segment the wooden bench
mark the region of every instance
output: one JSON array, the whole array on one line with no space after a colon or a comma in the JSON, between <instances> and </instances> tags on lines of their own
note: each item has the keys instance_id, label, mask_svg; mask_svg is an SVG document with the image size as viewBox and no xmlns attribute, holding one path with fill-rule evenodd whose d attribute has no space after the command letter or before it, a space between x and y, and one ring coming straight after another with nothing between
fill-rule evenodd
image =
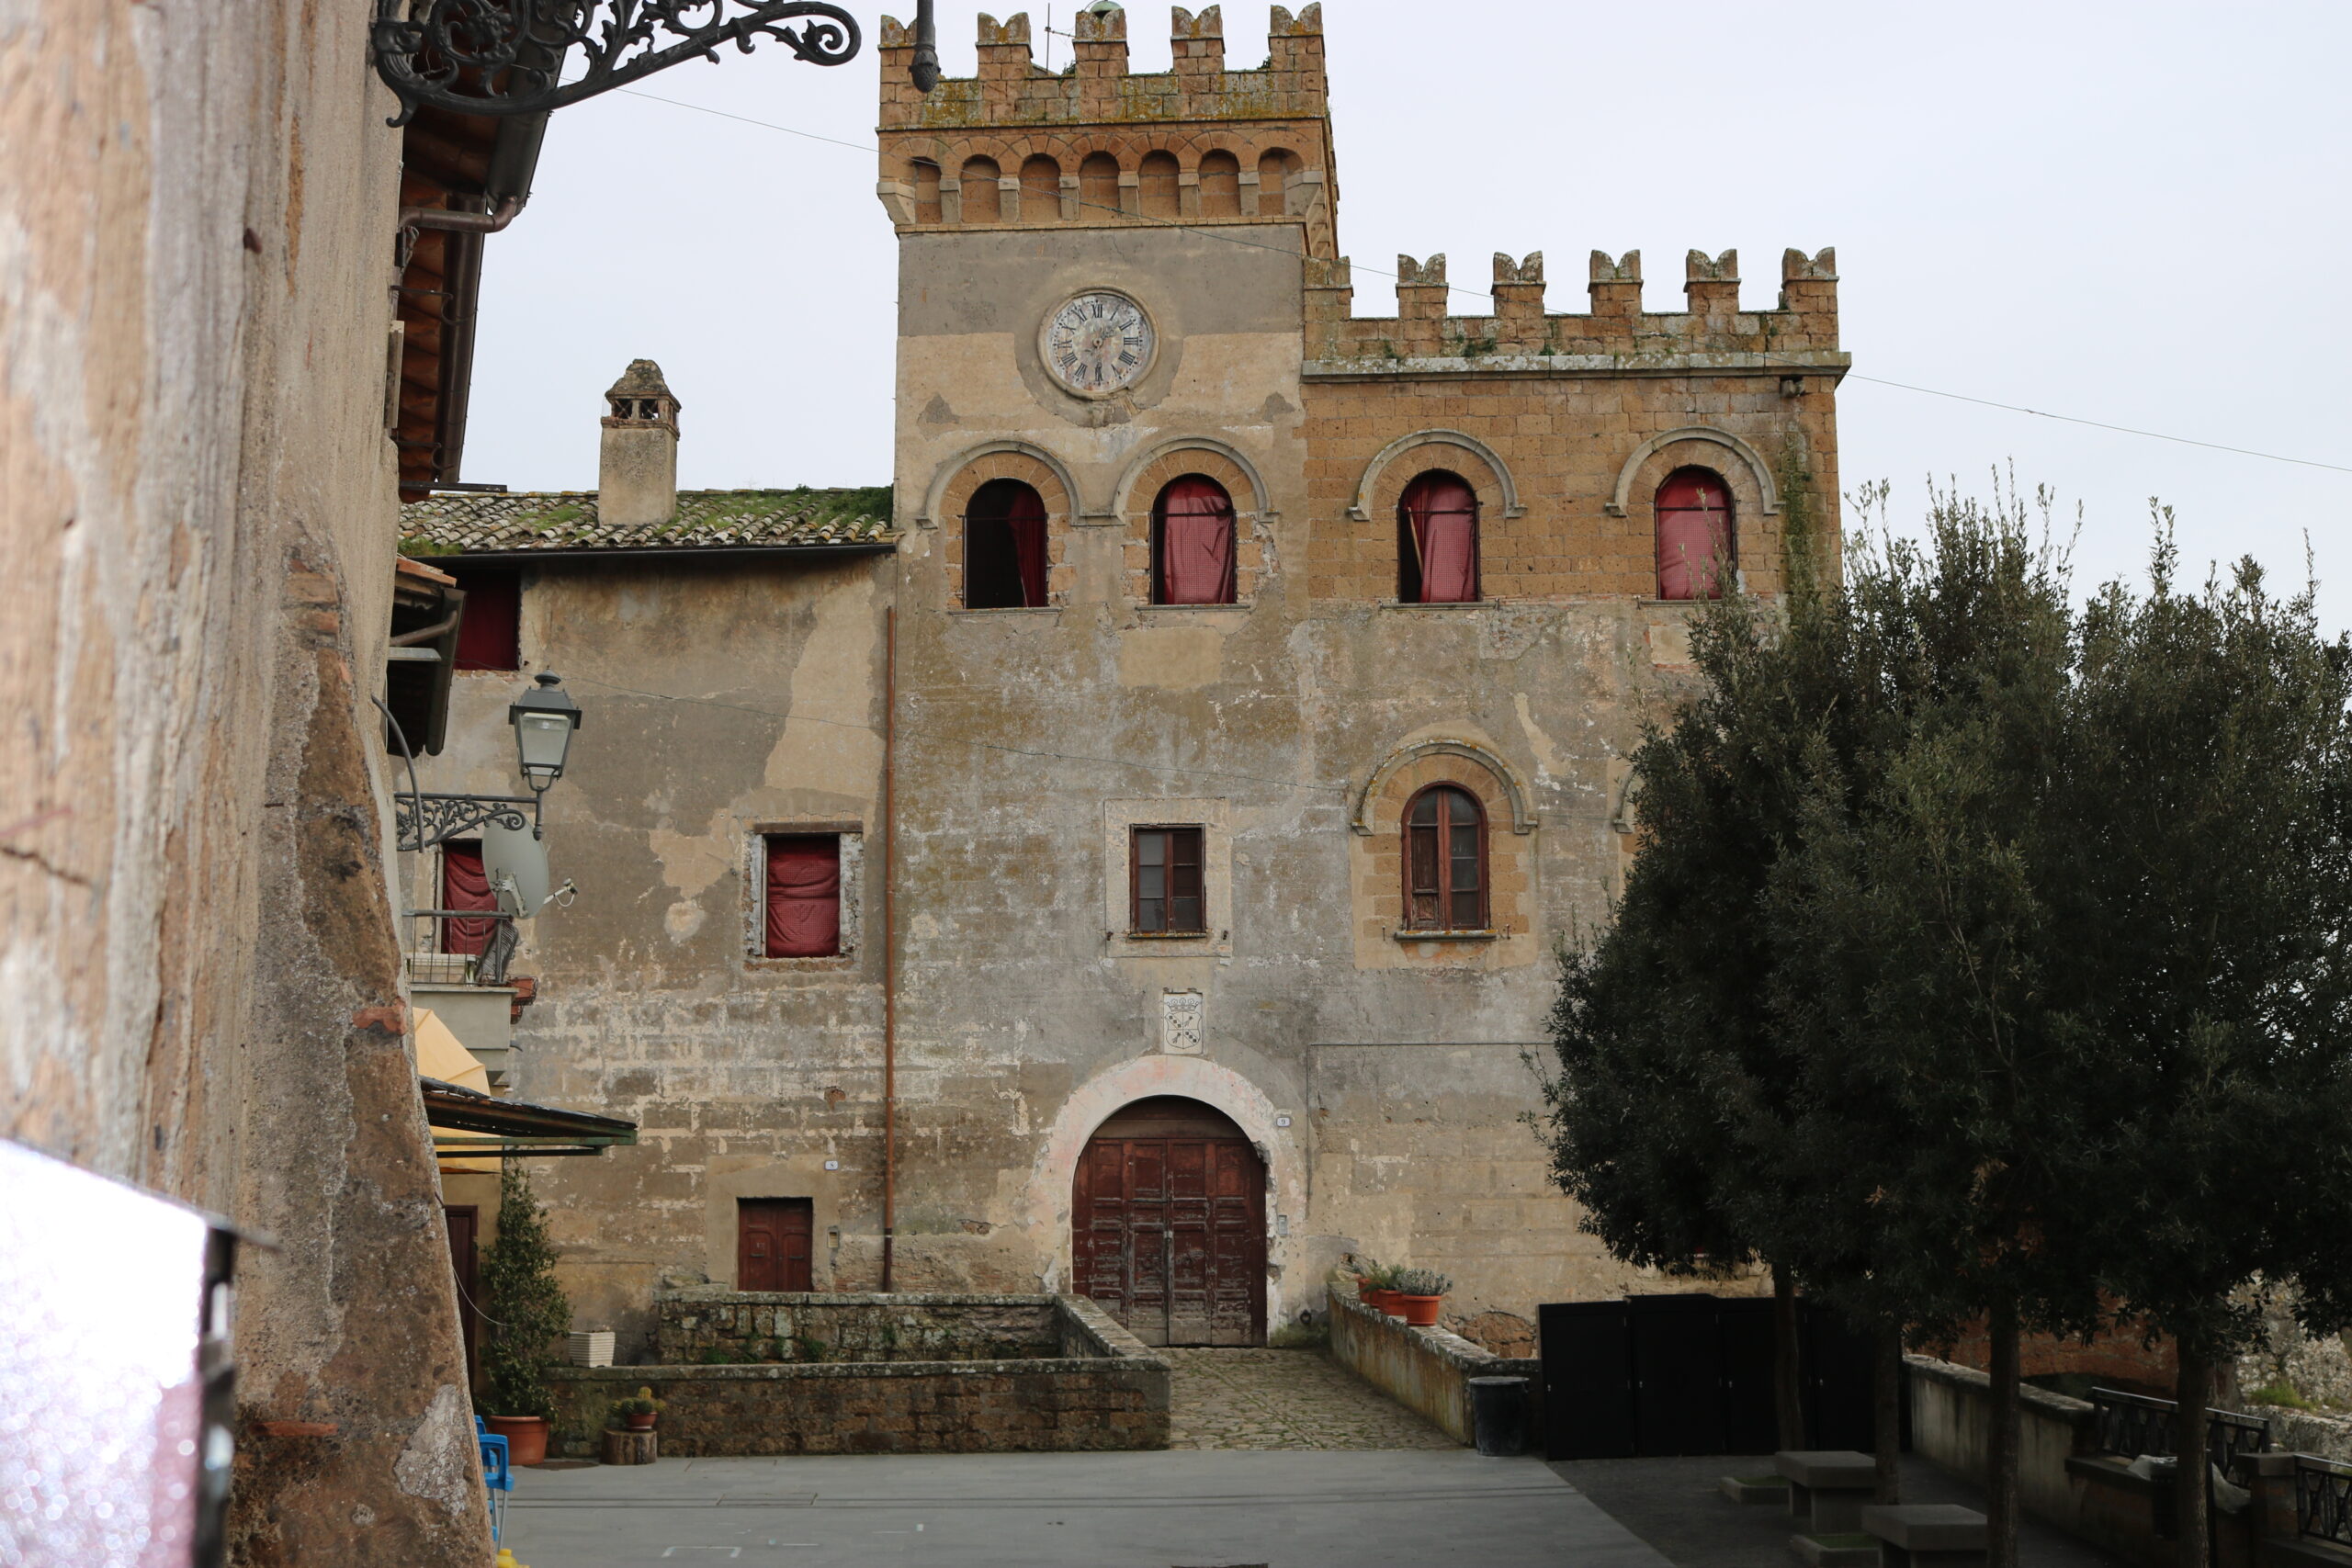
<instances>
[{"instance_id":1,"label":"wooden bench","mask_svg":"<svg viewBox=\"0 0 2352 1568\"><path fill-rule=\"evenodd\" d=\"M1788 1510L1803 1533L1816 1536L1856 1532L1860 1528L1860 1514L1878 1486L1875 1461L1871 1455L1847 1450L1784 1450L1775 1455L1775 1470L1789 1482Z\"/></svg>"},{"instance_id":2,"label":"wooden bench","mask_svg":"<svg viewBox=\"0 0 2352 1568\"><path fill-rule=\"evenodd\" d=\"M1870 1506L1861 1509L1861 1531L1881 1540L1884 1568L1984 1568L1987 1556L1987 1522L1984 1515L1957 1505Z\"/></svg>"}]
</instances>

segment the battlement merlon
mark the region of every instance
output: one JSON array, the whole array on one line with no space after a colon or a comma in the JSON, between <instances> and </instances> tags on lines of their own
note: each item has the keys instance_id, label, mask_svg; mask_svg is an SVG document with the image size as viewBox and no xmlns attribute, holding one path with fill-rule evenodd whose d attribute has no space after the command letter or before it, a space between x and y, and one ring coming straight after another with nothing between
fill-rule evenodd
<instances>
[{"instance_id":1,"label":"battlement merlon","mask_svg":"<svg viewBox=\"0 0 2352 1568\"><path fill-rule=\"evenodd\" d=\"M1348 259L1309 260L1306 286L1308 373L1328 378L1379 375L1710 370L1768 374L1841 377L1849 360L1839 347L1835 249L1811 254L1791 248L1782 258L1782 286L1776 309L1741 310L1736 252L1686 256L1687 310L1652 313L1643 308L1641 253L1591 254L1589 314L1553 314L1546 310L1544 255L1494 256L1493 313L1483 317L1452 314L1445 257L1398 257L1396 317L1352 317L1352 270Z\"/></svg>"},{"instance_id":2,"label":"battlement merlon","mask_svg":"<svg viewBox=\"0 0 2352 1568\"><path fill-rule=\"evenodd\" d=\"M1297 12L1272 7L1266 64L1253 70L1227 71L1220 6L1195 13L1179 6L1171 14L1172 72L1136 75L1128 70L1126 12L1080 10L1072 32L1073 61L1063 72L1047 72L1034 62L1028 14L1014 14L1001 23L985 13L978 18L978 74L944 80L928 96L916 91L908 77L914 45L910 28L890 16L881 18L878 45L881 66L881 130L1290 119L1329 120L1329 100L1320 3Z\"/></svg>"}]
</instances>

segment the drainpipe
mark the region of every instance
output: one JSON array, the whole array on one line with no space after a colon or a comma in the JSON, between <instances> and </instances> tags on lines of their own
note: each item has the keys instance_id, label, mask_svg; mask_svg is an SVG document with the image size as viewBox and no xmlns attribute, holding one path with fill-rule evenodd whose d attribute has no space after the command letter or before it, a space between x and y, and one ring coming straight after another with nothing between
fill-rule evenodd
<instances>
[{"instance_id":1,"label":"drainpipe","mask_svg":"<svg viewBox=\"0 0 2352 1568\"><path fill-rule=\"evenodd\" d=\"M503 232L520 213L528 197L522 196L508 196L501 200L494 211L484 213L461 212L443 208L402 207L400 215L400 226L404 229L426 229L460 232L486 234Z\"/></svg>"},{"instance_id":2,"label":"drainpipe","mask_svg":"<svg viewBox=\"0 0 2352 1568\"><path fill-rule=\"evenodd\" d=\"M895 1196L895 953L894 892L895 872L895 717L896 697L896 611L894 605L886 611L886 667L885 765L883 796L883 905L882 935L884 973L884 1115L883 1227L880 1291L890 1294L894 1289Z\"/></svg>"}]
</instances>

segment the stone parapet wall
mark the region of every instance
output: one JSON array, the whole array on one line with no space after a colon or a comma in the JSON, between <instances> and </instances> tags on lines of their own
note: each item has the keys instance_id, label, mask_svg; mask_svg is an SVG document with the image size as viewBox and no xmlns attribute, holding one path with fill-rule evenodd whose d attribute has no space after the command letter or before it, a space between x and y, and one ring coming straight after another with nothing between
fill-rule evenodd
<instances>
[{"instance_id":1,"label":"stone parapet wall","mask_svg":"<svg viewBox=\"0 0 2352 1568\"><path fill-rule=\"evenodd\" d=\"M1053 1333L1043 1359L567 1369L552 1381L558 1408L550 1450L582 1458L594 1453L612 1402L649 1386L664 1404L659 1430L663 1455L677 1458L850 1453L1061 1452L1165 1449L1170 1438L1170 1367L1091 1304L1077 1297L997 1298L1013 1323L1042 1303ZM757 1312L833 1306L843 1324L883 1304L944 1303L948 1317L978 1322L976 1297L797 1297L734 1298Z\"/></svg>"},{"instance_id":2,"label":"stone parapet wall","mask_svg":"<svg viewBox=\"0 0 2352 1568\"><path fill-rule=\"evenodd\" d=\"M1331 1354L1342 1365L1392 1398L1429 1418L1465 1446L1476 1442L1468 1378L1515 1375L1529 1379L1531 1442L1541 1430L1541 1360L1498 1358L1479 1346L1442 1329L1415 1327L1362 1303L1351 1282L1334 1282L1329 1289Z\"/></svg>"},{"instance_id":3,"label":"stone parapet wall","mask_svg":"<svg viewBox=\"0 0 2352 1568\"><path fill-rule=\"evenodd\" d=\"M714 1289L685 1289L657 1292L654 1360L664 1365L702 1364L718 1353L738 1360L800 1363L1012 1360L1107 1354L1102 1350L1068 1348L1075 1342L1056 1297L934 1293L850 1294L731 1292Z\"/></svg>"}]
</instances>

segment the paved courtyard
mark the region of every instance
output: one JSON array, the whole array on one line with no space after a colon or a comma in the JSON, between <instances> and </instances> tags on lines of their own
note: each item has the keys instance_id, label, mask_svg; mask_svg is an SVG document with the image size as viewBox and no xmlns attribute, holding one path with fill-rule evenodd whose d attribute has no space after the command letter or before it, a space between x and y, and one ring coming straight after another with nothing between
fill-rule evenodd
<instances>
[{"instance_id":1,"label":"paved courtyard","mask_svg":"<svg viewBox=\"0 0 2352 1568\"><path fill-rule=\"evenodd\" d=\"M1316 1450L1369 1451L1458 1450L1461 1445L1426 1419L1388 1399L1321 1354L1304 1350L1178 1348L1160 1352L1173 1363L1171 1448L1184 1450Z\"/></svg>"}]
</instances>

